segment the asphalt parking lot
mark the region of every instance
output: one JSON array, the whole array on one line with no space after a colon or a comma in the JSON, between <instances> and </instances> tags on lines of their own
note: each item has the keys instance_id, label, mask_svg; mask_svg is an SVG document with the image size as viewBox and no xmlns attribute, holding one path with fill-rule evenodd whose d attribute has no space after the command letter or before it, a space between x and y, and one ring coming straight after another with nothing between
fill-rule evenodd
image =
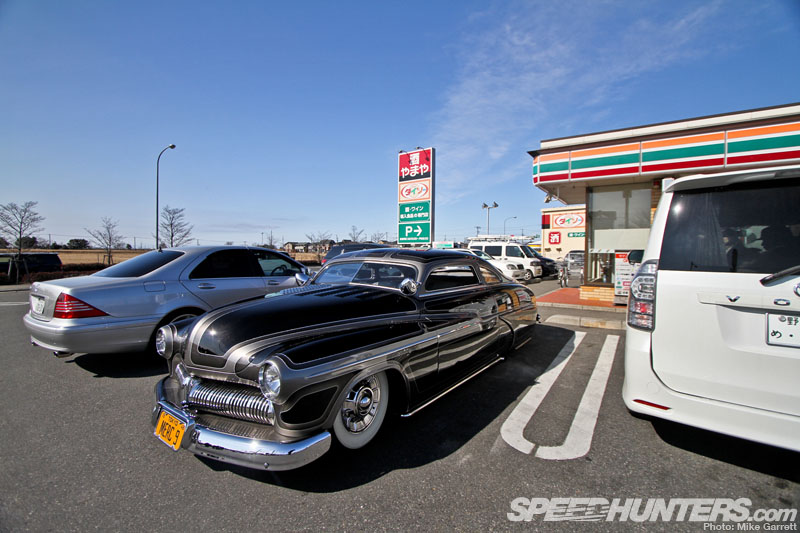
<instances>
[{"instance_id":1,"label":"asphalt parking lot","mask_svg":"<svg viewBox=\"0 0 800 533\"><path fill-rule=\"evenodd\" d=\"M665 422L631 416L620 398L623 375L624 330L572 327L547 321L554 313L578 315L579 311L541 307L544 320L533 341L507 359L411 418L391 420L367 448L354 452L335 447L322 459L296 471L275 473L251 471L174 452L153 437L150 422L154 386L166 370L165 363L145 354L114 355L88 354L59 360L45 350L30 345L21 321L26 309L27 292L0 292L0 336L3 340L0 391L3 413L0 423L0 531L256 530L505 531L548 529L599 531L633 530L708 531L738 524L683 518L637 522L629 512L659 500L702 499L710 510L718 500L734 500L752 510L800 509L800 456L795 453ZM571 498L572 511L583 501L614 501L629 508L611 517L577 527L575 513L544 513L545 504L556 510L561 498ZM765 524L796 526L796 521L744 521L765 531ZM538 295L546 292L551 281L531 286Z\"/></svg>"}]
</instances>

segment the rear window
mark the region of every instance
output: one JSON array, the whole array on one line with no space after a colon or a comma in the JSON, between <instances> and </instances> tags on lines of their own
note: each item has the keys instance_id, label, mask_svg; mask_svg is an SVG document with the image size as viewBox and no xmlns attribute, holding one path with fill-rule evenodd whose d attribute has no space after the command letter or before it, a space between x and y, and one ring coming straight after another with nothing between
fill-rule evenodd
<instances>
[{"instance_id":1,"label":"rear window","mask_svg":"<svg viewBox=\"0 0 800 533\"><path fill-rule=\"evenodd\" d=\"M135 277L139 277L149 273L171 262L184 254L176 251L151 251L100 271L94 274L95 276L116 278Z\"/></svg>"},{"instance_id":2,"label":"rear window","mask_svg":"<svg viewBox=\"0 0 800 533\"><path fill-rule=\"evenodd\" d=\"M425 283L425 287L426 291L432 291L457 288L467 286L476 285L480 283L477 276L471 267L467 265L449 265L437 268L430 273Z\"/></svg>"},{"instance_id":3,"label":"rear window","mask_svg":"<svg viewBox=\"0 0 800 533\"><path fill-rule=\"evenodd\" d=\"M716 188L676 192L673 197L665 229L659 263L659 270L760 273L774 273L800 264L800 179L784 179Z\"/></svg>"},{"instance_id":4,"label":"rear window","mask_svg":"<svg viewBox=\"0 0 800 533\"><path fill-rule=\"evenodd\" d=\"M499 257L503 255L502 250L503 247L499 245L488 245L484 247L484 251L490 255L494 257Z\"/></svg>"}]
</instances>

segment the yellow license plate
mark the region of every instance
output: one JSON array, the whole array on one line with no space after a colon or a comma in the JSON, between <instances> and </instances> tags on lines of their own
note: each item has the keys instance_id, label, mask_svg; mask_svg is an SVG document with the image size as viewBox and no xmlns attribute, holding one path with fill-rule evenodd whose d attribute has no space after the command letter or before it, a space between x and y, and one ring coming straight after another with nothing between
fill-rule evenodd
<instances>
[{"instance_id":1,"label":"yellow license plate","mask_svg":"<svg viewBox=\"0 0 800 533\"><path fill-rule=\"evenodd\" d=\"M154 434L163 442L177 451L180 447L181 441L185 433L186 425L178 419L171 415L165 411L161 411L158 420Z\"/></svg>"}]
</instances>

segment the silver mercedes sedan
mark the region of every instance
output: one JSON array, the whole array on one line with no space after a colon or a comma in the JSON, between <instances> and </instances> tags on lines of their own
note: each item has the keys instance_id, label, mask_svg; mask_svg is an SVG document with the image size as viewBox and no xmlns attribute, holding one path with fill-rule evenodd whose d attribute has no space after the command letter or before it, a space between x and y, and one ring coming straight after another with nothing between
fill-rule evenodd
<instances>
[{"instance_id":1,"label":"silver mercedes sedan","mask_svg":"<svg viewBox=\"0 0 800 533\"><path fill-rule=\"evenodd\" d=\"M309 274L308 269L284 254L269 249L228 246L219 247L181 247L149 252L90 275L35 283L30 288L30 309L23 320L34 344L53 351L57 356L66 356L76 353L107 353L141 351L152 347L155 332L164 325L232 303L299 285L297 274Z\"/></svg>"}]
</instances>

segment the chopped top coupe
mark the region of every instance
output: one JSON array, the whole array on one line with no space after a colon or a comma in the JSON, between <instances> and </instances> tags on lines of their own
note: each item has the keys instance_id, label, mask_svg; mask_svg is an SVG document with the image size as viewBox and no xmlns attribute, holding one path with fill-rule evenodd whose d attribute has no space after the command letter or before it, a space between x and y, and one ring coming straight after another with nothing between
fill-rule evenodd
<instances>
[{"instance_id":1,"label":"chopped top coupe","mask_svg":"<svg viewBox=\"0 0 800 533\"><path fill-rule=\"evenodd\" d=\"M333 436L346 448L357 449L366 445L378 433L390 403L407 417L502 359L502 355L530 341L537 318L535 297L530 289L504 278L496 268L476 256L449 251L431 250L372 249L344 254L331 261L304 285L217 310L195 319L172 323L158 330L156 341L157 351L169 361L170 375L156 385L156 405L151 416L155 436L176 451L182 449L211 459L262 470L285 470L300 467L318 458L329 449Z\"/></svg>"},{"instance_id":2,"label":"chopped top coupe","mask_svg":"<svg viewBox=\"0 0 800 533\"><path fill-rule=\"evenodd\" d=\"M90 275L35 283L30 288L30 310L23 319L33 344L52 350L60 357L77 353L111 353L143 350L152 344L156 330L169 322L199 315L214 308L288 288L297 286L296 274L309 272L304 266L284 254L273 250L232 246L198 247L190 246L151 251Z\"/></svg>"}]
</instances>

